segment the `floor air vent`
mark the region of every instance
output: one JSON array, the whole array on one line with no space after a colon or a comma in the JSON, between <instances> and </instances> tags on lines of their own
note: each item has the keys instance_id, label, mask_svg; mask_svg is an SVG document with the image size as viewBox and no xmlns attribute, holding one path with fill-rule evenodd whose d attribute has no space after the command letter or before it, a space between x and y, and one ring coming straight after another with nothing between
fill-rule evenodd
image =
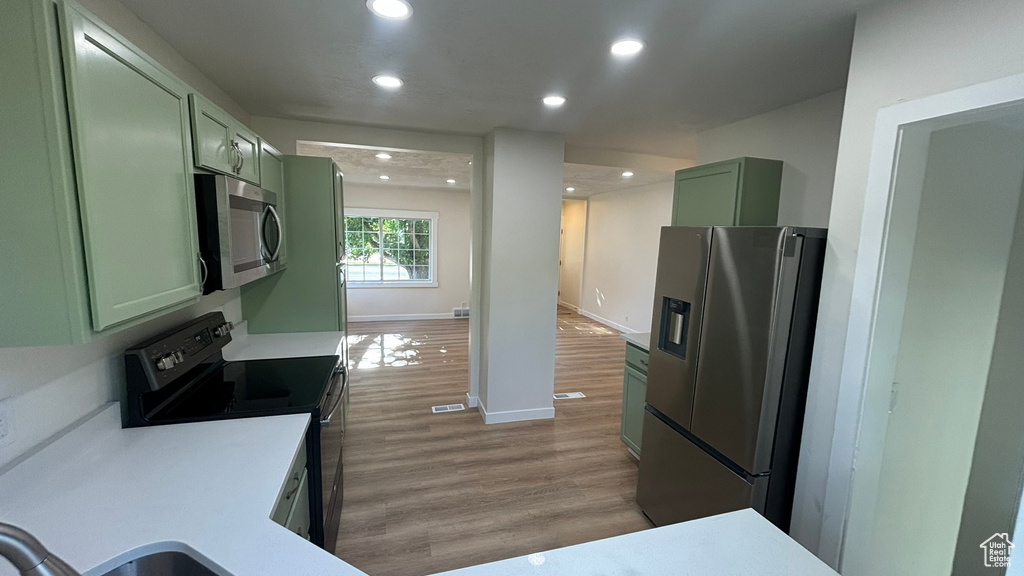
<instances>
[{"instance_id":1,"label":"floor air vent","mask_svg":"<svg viewBox=\"0 0 1024 576\"><path fill-rule=\"evenodd\" d=\"M453 412L465 410L465 405L461 404L456 404L433 406L431 409L432 413L436 414L441 413Z\"/></svg>"},{"instance_id":2,"label":"floor air vent","mask_svg":"<svg viewBox=\"0 0 1024 576\"><path fill-rule=\"evenodd\" d=\"M553 399L572 399L585 398L586 396L581 392L572 392L568 393L557 393L553 395Z\"/></svg>"}]
</instances>

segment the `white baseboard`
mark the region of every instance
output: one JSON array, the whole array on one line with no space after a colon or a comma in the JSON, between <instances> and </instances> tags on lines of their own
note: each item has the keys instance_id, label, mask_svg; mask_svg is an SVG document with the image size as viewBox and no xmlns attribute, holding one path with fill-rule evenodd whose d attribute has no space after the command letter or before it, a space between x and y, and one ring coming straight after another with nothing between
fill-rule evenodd
<instances>
[{"instance_id":1,"label":"white baseboard","mask_svg":"<svg viewBox=\"0 0 1024 576\"><path fill-rule=\"evenodd\" d=\"M631 334L639 333L640 331L629 328L625 326L606 319L580 308L579 313L591 319L624 333Z\"/></svg>"},{"instance_id":2,"label":"white baseboard","mask_svg":"<svg viewBox=\"0 0 1024 576\"><path fill-rule=\"evenodd\" d=\"M567 303L563 301L559 300L557 305L571 309L577 312L580 312L580 308L577 306Z\"/></svg>"},{"instance_id":3,"label":"white baseboard","mask_svg":"<svg viewBox=\"0 0 1024 576\"><path fill-rule=\"evenodd\" d=\"M472 396L468 393L466 395L466 403L469 408L474 408L478 407L479 401L478 397Z\"/></svg>"},{"instance_id":4,"label":"white baseboard","mask_svg":"<svg viewBox=\"0 0 1024 576\"><path fill-rule=\"evenodd\" d=\"M554 407L522 410L515 410L489 413L483 403L479 403L477 407L486 425L532 420L549 419L554 418Z\"/></svg>"},{"instance_id":5,"label":"white baseboard","mask_svg":"<svg viewBox=\"0 0 1024 576\"><path fill-rule=\"evenodd\" d=\"M455 319L451 313L434 313L430 314L409 314L387 315L348 316L349 322L364 322L387 321L418 320L445 319Z\"/></svg>"}]
</instances>

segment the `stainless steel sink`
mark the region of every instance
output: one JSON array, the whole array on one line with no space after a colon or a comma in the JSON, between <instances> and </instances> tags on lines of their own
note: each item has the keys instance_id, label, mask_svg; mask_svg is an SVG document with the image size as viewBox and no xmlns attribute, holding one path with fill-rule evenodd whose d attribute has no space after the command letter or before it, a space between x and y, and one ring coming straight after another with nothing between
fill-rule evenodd
<instances>
[{"instance_id":1,"label":"stainless steel sink","mask_svg":"<svg viewBox=\"0 0 1024 576\"><path fill-rule=\"evenodd\" d=\"M228 574L222 570L218 571L212 570L192 556L186 553L177 551L164 551L138 557L102 575L103 576L224 576Z\"/></svg>"}]
</instances>

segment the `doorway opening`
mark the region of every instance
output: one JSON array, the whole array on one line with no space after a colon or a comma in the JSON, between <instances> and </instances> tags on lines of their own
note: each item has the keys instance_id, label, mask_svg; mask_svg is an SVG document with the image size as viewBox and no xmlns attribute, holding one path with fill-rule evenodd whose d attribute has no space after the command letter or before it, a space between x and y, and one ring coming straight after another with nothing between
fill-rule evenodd
<instances>
[{"instance_id":1,"label":"doorway opening","mask_svg":"<svg viewBox=\"0 0 1024 576\"><path fill-rule=\"evenodd\" d=\"M935 100L880 114L876 143L891 135L895 147L890 171L873 163L854 297L865 310L852 310L843 386L861 383L859 423L853 451L840 566L843 574L994 574L983 562L983 544L995 534L1012 539L1024 481L1024 433L1018 419L1024 408L1024 355L1020 354L1024 331L1024 211L1020 208L1024 177L1024 104L987 106L938 114ZM939 102L963 106L964 99L948 98ZM871 199L871 188L886 196ZM834 447L833 463L843 459ZM875 157L884 163L884 148Z\"/></svg>"}]
</instances>

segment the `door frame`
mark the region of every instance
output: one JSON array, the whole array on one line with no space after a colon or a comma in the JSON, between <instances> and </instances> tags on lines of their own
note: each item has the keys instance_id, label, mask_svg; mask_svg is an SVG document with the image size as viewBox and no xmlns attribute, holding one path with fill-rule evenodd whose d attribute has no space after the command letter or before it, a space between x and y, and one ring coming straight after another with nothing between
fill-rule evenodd
<instances>
[{"instance_id":1,"label":"door frame","mask_svg":"<svg viewBox=\"0 0 1024 576\"><path fill-rule=\"evenodd\" d=\"M834 567L843 568L847 560L870 549L870 535L856 529L861 518L873 518L877 508L877 496L886 435L892 383L895 369L921 192L930 136L934 131L1024 111L1024 73L879 109L876 120L852 292L851 305L839 388L818 556Z\"/></svg>"}]
</instances>

